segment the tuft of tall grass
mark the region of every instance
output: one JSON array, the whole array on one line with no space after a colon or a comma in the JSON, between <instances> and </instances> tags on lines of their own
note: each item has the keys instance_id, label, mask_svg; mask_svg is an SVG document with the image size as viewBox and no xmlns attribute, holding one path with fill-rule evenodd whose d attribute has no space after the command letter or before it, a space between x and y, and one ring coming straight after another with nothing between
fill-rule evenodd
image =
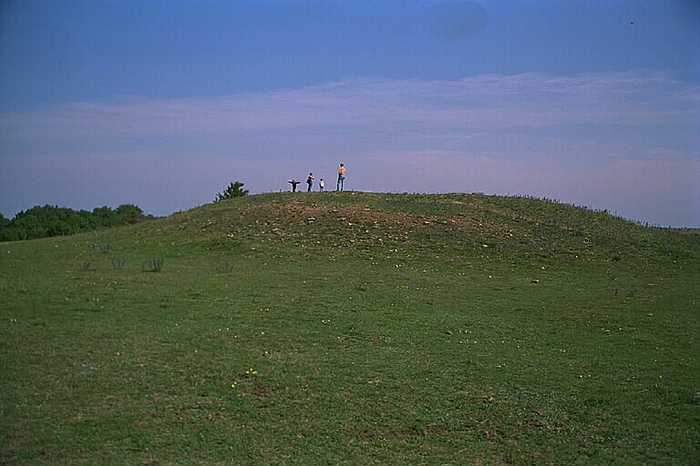
<instances>
[{"instance_id":1,"label":"tuft of tall grass","mask_svg":"<svg viewBox=\"0 0 700 466\"><path fill-rule=\"evenodd\" d=\"M114 270L121 270L126 268L127 267L127 263L126 259L120 258L112 258L112 266Z\"/></svg>"},{"instance_id":2,"label":"tuft of tall grass","mask_svg":"<svg viewBox=\"0 0 700 466\"><path fill-rule=\"evenodd\" d=\"M219 265L217 270L219 273L228 274L232 272L234 268L234 265L232 259L228 258L222 261Z\"/></svg>"},{"instance_id":3,"label":"tuft of tall grass","mask_svg":"<svg viewBox=\"0 0 700 466\"><path fill-rule=\"evenodd\" d=\"M83 261L80 266L80 270L86 272L93 272L97 270L96 266L91 262L89 261Z\"/></svg>"},{"instance_id":4,"label":"tuft of tall grass","mask_svg":"<svg viewBox=\"0 0 700 466\"><path fill-rule=\"evenodd\" d=\"M92 245L93 250L99 253L104 254L111 252L112 248L111 244L105 243L96 243Z\"/></svg>"},{"instance_id":5,"label":"tuft of tall grass","mask_svg":"<svg viewBox=\"0 0 700 466\"><path fill-rule=\"evenodd\" d=\"M143 271L148 272L161 272L163 264L163 258L153 258L146 261L143 265Z\"/></svg>"}]
</instances>

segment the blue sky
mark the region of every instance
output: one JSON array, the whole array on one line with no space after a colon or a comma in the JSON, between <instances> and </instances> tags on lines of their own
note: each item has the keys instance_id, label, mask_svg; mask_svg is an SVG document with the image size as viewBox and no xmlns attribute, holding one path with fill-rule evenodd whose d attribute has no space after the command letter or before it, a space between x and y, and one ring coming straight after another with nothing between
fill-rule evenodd
<instances>
[{"instance_id":1,"label":"blue sky","mask_svg":"<svg viewBox=\"0 0 700 466\"><path fill-rule=\"evenodd\" d=\"M331 180L339 160L349 167L349 189L408 192L478 192L543 196L610 211L637 220L664 225L700 227L700 3L694 1L463 1L459 0L307 1L59 1L5 0L0 3L0 210L6 217L37 204L52 203L81 209L132 202L153 213L164 214L206 203L231 180L239 179L254 192L285 190L289 177L303 178L309 171Z\"/></svg>"}]
</instances>

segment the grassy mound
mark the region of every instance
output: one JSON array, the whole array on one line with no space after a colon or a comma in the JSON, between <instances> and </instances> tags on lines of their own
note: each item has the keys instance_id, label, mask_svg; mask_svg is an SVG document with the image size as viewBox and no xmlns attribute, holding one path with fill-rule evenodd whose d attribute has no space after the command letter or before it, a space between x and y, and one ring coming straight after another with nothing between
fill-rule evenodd
<instances>
[{"instance_id":1,"label":"grassy mound","mask_svg":"<svg viewBox=\"0 0 700 466\"><path fill-rule=\"evenodd\" d=\"M88 234L0 245L0 415L0 462L11 464L446 464L602 464L693 464L700 455L700 366L697 355L699 329L700 236L698 232L647 228L601 213L541 200L470 195L394 195L361 193L265 194L209 205L152 222Z\"/></svg>"}]
</instances>

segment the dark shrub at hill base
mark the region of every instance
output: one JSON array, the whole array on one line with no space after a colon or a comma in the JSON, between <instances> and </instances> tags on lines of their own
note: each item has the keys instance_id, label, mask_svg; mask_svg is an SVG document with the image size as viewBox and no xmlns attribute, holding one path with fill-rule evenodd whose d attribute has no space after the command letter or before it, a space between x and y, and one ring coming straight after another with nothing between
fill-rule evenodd
<instances>
[{"instance_id":1,"label":"dark shrub at hill base","mask_svg":"<svg viewBox=\"0 0 700 466\"><path fill-rule=\"evenodd\" d=\"M92 212L84 210L77 211L67 208L49 205L39 206L17 213L13 219L9 220L4 217L0 218L0 241L13 241L67 235L121 225L134 224L154 217L144 214L141 208L131 204L124 204L114 209L106 206L93 209Z\"/></svg>"}]
</instances>

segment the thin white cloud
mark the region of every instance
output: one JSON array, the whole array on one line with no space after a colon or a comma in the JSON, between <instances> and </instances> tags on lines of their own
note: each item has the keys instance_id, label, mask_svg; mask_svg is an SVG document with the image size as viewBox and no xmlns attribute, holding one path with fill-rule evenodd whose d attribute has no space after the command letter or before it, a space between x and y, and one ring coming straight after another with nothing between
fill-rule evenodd
<instances>
[{"instance_id":1,"label":"thin white cloud","mask_svg":"<svg viewBox=\"0 0 700 466\"><path fill-rule=\"evenodd\" d=\"M518 128L536 128L576 124L653 124L657 121L683 123L700 120L700 88L676 81L660 73L613 73L560 77L534 73L508 76L486 75L451 81L383 80L353 80L303 88L262 93L212 97L169 99L136 99L113 103L77 103L54 109L21 114L5 113L0 116L0 133L5 138L28 137L35 138L138 137L177 134L206 135L337 126L368 127L405 125L407 130L441 131L459 129L471 131L500 131Z\"/></svg>"}]
</instances>

